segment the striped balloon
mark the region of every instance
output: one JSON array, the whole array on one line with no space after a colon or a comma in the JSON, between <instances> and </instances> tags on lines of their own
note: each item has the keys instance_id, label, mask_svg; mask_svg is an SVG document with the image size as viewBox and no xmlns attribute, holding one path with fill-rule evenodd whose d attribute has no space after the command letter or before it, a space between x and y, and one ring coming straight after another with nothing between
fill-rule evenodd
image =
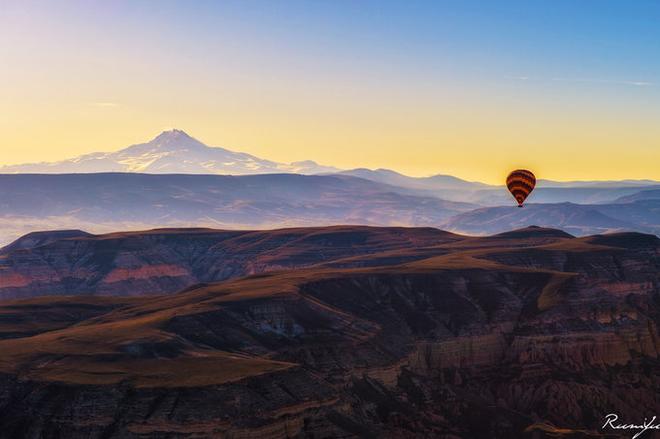
<instances>
[{"instance_id":1,"label":"striped balloon","mask_svg":"<svg viewBox=\"0 0 660 439\"><path fill-rule=\"evenodd\" d=\"M511 172L507 178L506 184L509 190L518 203L518 207L522 207L525 200L535 187L536 179L534 175L530 170L519 169Z\"/></svg>"}]
</instances>

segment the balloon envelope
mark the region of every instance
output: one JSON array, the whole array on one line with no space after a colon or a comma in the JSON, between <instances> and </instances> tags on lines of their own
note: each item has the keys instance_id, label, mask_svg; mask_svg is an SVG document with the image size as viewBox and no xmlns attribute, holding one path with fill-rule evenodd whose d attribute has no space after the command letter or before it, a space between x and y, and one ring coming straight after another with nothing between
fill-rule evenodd
<instances>
[{"instance_id":1,"label":"balloon envelope","mask_svg":"<svg viewBox=\"0 0 660 439\"><path fill-rule=\"evenodd\" d=\"M518 203L519 207L521 207L526 199L535 187L536 179L534 175L530 170L519 169L511 172L507 178L506 183L509 190Z\"/></svg>"}]
</instances>

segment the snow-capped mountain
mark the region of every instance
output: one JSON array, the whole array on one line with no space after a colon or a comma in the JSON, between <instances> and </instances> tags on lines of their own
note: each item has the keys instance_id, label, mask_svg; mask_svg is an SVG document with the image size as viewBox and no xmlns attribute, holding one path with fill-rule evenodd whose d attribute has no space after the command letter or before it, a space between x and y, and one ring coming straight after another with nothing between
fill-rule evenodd
<instances>
[{"instance_id":1,"label":"snow-capped mountain","mask_svg":"<svg viewBox=\"0 0 660 439\"><path fill-rule=\"evenodd\" d=\"M274 173L287 173L312 174L336 172L337 168L321 165L309 160L286 164L259 158L246 153L236 152L218 147L210 147L180 130L175 129L162 133L149 142L130 146L117 152L103 153L93 153L62 161L15 165L0 167L0 173L81 173L114 172L167 173L206 174L223 174L240 175Z\"/></svg>"}]
</instances>

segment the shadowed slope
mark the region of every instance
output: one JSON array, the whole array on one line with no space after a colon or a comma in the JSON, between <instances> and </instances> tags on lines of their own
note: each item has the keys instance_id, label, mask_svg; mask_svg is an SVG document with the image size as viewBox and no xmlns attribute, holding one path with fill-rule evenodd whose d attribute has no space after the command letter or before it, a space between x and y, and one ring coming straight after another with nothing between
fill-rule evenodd
<instances>
[{"instance_id":1,"label":"shadowed slope","mask_svg":"<svg viewBox=\"0 0 660 439\"><path fill-rule=\"evenodd\" d=\"M265 174L240 176L220 175L100 173L96 174L0 174L0 206L0 245L25 233L46 228L79 229L100 233L116 230L200 226L219 228L273 228L345 224L427 226L435 225L458 213L473 209L476 205L463 202L448 201L410 189L400 188L355 177L340 175Z\"/></svg>"},{"instance_id":2,"label":"shadowed slope","mask_svg":"<svg viewBox=\"0 0 660 439\"><path fill-rule=\"evenodd\" d=\"M614 411L631 420L639 416L640 403L650 414L660 409L656 394L660 391L658 354L660 244L654 235L624 234L574 238L555 230L532 228L486 238L462 238L431 230L361 230L359 242L368 246L372 238L396 235L401 248L381 246L371 254L353 254L354 227L297 231L256 232L228 237L241 252L265 247L284 258L307 258L310 248L349 251L349 256L301 268L275 271L191 288L174 295L125 299L85 297L47 298L5 303L0 309L6 325L17 324L16 338L0 340L0 421L8 435L28 436L54 430L67 437L121 437L139 433L161 438L170 435L277 437L295 436L404 437L515 438L530 434L597 434L602 414ZM46 332L31 334L15 316L36 310ZM182 231L153 231L135 236L178 236ZM85 415L64 416L76 407L86 407L94 401ZM211 231L189 231L190 238ZM89 314L67 310L91 308Z\"/></svg>"},{"instance_id":3,"label":"shadowed slope","mask_svg":"<svg viewBox=\"0 0 660 439\"><path fill-rule=\"evenodd\" d=\"M660 200L642 200L638 202L614 204L580 204L568 203L546 204L526 204L523 209L504 206L481 208L458 214L442 224L443 228L454 232L480 235L504 232L534 224L554 228L559 228L574 235L582 236L599 233L607 233L619 231L633 231L660 234Z\"/></svg>"},{"instance_id":4,"label":"shadowed slope","mask_svg":"<svg viewBox=\"0 0 660 439\"><path fill-rule=\"evenodd\" d=\"M0 253L0 299L67 294L133 295L171 293L199 282L212 282L245 275L287 268L303 267L358 255L365 255L434 245L461 240L460 236L430 228L375 228L359 226L337 226L324 228L302 228L267 231L229 231L206 229L163 229L148 231L75 236L53 232L39 234L47 238L36 240L30 235L17 241Z\"/></svg>"}]
</instances>

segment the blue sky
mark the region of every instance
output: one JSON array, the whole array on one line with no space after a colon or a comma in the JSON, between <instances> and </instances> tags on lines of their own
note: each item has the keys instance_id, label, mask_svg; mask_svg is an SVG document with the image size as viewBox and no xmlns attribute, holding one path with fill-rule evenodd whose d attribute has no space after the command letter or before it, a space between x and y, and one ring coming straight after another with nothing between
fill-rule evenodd
<instances>
[{"instance_id":1,"label":"blue sky","mask_svg":"<svg viewBox=\"0 0 660 439\"><path fill-rule=\"evenodd\" d=\"M555 179L596 178L660 178L660 172L650 165L660 161L660 1L529 1L157 1L4 1L0 7L0 54L6 62L0 78L6 92L0 102L0 144L5 152L0 162L9 163L62 158L90 151L113 149L154 136L162 128L179 127L204 141L282 161L310 159L343 167L393 167L411 174L453 173L468 178L497 181L509 166L533 166ZM465 155L481 157L493 150L501 152L483 163L465 160Z\"/></svg>"}]
</instances>

